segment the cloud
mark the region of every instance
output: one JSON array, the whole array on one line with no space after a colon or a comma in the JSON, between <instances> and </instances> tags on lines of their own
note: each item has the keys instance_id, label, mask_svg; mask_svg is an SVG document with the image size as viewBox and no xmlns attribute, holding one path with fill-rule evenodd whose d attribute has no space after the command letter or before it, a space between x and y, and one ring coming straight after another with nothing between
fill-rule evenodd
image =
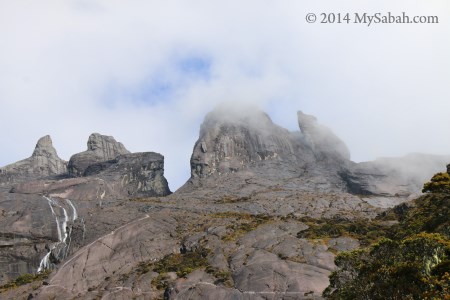
<instances>
[{"instance_id":1,"label":"cloud","mask_svg":"<svg viewBox=\"0 0 450 300\"><path fill-rule=\"evenodd\" d=\"M178 188L189 176L189 159L203 116L220 102L233 101L254 103L266 110L275 122L291 130L298 130L296 111L301 110L316 117L345 141L355 161L370 160L380 156L402 155L411 152L450 153L450 139L446 139L450 125L449 110L450 50L448 18L443 12L450 9L448 1L379 1L370 4L359 1L323 1L319 3L308 1L188 1L76 1L66 2L0 1L0 87L1 131L0 166L30 156L37 138L50 133L61 157L68 160L71 154L84 150L89 133L98 132L114 136L132 151L156 151L165 155L167 176L172 189ZM344 13L367 12L389 12L416 15L438 15L441 24L376 24L369 27L361 24L308 24L305 20L306 13L339 12Z\"/></svg>"}]
</instances>

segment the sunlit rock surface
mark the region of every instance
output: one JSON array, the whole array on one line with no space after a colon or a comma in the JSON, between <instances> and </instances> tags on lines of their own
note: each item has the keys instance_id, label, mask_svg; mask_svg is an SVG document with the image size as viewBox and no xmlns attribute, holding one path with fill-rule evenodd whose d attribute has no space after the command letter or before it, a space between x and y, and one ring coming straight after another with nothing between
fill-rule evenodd
<instances>
[{"instance_id":1,"label":"sunlit rock surface","mask_svg":"<svg viewBox=\"0 0 450 300\"><path fill-rule=\"evenodd\" d=\"M33 152L31 157L6 166L1 168L0 169L0 184L11 184L22 181L26 181L35 178L40 178L53 176L63 174L67 172L67 162L59 158L55 149L52 143L51 137L47 135L39 139Z\"/></svg>"},{"instance_id":2,"label":"sunlit rock surface","mask_svg":"<svg viewBox=\"0 0 450 300\"><path fill-rule=\"evenodd\" d=\"M70 159L68 165L68 172L70 176L86 176L93 171L86 170L90 167L95 169L95 166L98 166L97 169L102 167L102 163L104 164L120 155L130 153L122 144L118 142L111 136L107 136L96 133L92 133L89 137L87 144L87 150L83 152L73 155Z\"/></svg>"},{"instance_id":3,"label":"sunlit rock surface","mask_svg":"<svg viewBox=\"0 0 450 300\"><path fill-rule=\"evenodd\" d=\"M0 187L0 228L5 228L0 237L0 265L3 282L18 275L49 267L54 269L48 279L3 292L0 296L5 298L68 299L153 299L157 298L180 299L322 299L321 294L329 282L328 275L335 269L334 258L338 252L358 248L361 242L349 236L304 238L303 233L315 224L326 224L327 220L365 220L374 218L380 213L419 194L423 183L450 161L450 157L417 154L362 163L352 162L346 144L314 117L298 111L299 131L291 132L274 124L266 114L252 107L226 107L222 106L207 115L201 127L199 138L194 147L191 160L191 177L182 188L171 195L164 177L164 157L156 153L130 153L111 137L94 134L89 138L88 151L72 156L69 170L46 172L44 176L23 172L23 181L5 181ZM193 266L189 255L201 252L200 265Z\"/></svg>"}]
</instances>

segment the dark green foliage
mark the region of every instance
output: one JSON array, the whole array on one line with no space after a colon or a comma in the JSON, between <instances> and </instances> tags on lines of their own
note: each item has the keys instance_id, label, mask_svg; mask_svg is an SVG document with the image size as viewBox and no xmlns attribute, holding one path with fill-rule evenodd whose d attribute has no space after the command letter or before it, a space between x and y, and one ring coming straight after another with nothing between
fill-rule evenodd
<instances>
[{"instance_id":1,"label":"dark green foliage","mask_svg":"<svg viewBox=\"0 0 450 300\"><path fill-rule=\"evenodd\" d=\"M400 238L413 234L421 232L427 232L431 233L433 232L440 233L450 239L450 193L431 193L415 200L415 206L407 211L405 215L401 216L401 220L396 231L395 237Z\"/></svg>"},{"instance_id":2,"label":"dark green foliage","mask_svg":"<svg viewBox=\"0 0 450 300\"><path fill-rule=\"evenodd\" d=\"M244 213L226 212L221 213L217 213L212 216L214 217L235 219L236 221L231 224L227 226L228 233L222 237L222 240L227 241L232 241L237 239L246 233L255 230L259 226L272 220L271 216L261 214L255 215Z\"/></svg>"},{"instance_id":3,"label":"dark green foliage","mask_svg":"<svg viewBox=\"0 0 450 300\"><path fill-rule=\"evenodd\" d=\"M425 299L430 298L443 299L450 291L448 287L448 273L443 271L443 267L448 265L450 257L450 242L439 234L420 233L400 241L395 241L388 239L384 239L370 247L366 249L340 253L336 258L335 262L339 269L330 275L330 285L324 293L327 298L332 299Z\"/></svg>"},{"instance_id":4,"label":"dark green foliage","mask_svg":"<svg viewBox=\"0 0 450 300\"><path fill-rule=\"evenodd\" d=\"M324 291L324 296L330 299L450 299L450 176L446 173L437 173L430 182L424 184L424 190L427 194L415 200L412 206L401 205L378 220L390 219L394 216L399 219L399 223L387 229L376 230L375 236L386 236L370 247L349 252L342 252L336 257L335 262L339 269L330 275L330 286ZM363 228L372 228L374 222L368 222ZM365 234L370 235L375 231L371 230Z\"/></svg>"},{"instance_id":5,"label":"dark green foliage","mask_svg":"<svg viewBox=\"0 0 450 300\"><path fill-rule=\"evenodd\" d=\"M0 291L3 290L14 288L20 286L37 281L47 279L49 274L50 274L50 270L44 270L46 271L40 273L34 274L23 274L18 277L14 280L2 286L0 286Z\"/></svg>"},{"instance_id":6,"label":"dark green foliage","mask_svg":"<svg viewBox=\"0 0 450 300\"><path fill-rule=\"evenodd\" d=\"M332 219L322 222L302 220L310 227L307 230L299 232L297 235L298 238L318 239L323 238L335 238L341 236L349 236L358 239L363 246L368 245L382 237L387 236L390 228L382 225L381 221L375 221L361 220Z\"/></svg>"},{"instance_id":7,"label":"dark green foliage","mask_svg":"<svg viewBox=\"0 0 450 300\"><path fill-rule=\"evenodd\" d=\"M425 183L422 192L427 193L443 193L450 192L450 175L447 173L438 173L433 176L429 182Z\"/></svg>"},{"instance_id":8,"label":"dark green foliage","mask_svg":"<svg viewBox=\"0 0 450 300\"><path fill-rule=\"evenodd\" d=\"M210 251L206 249L203 248L194 250L193 252L188 252L184 254L171 254L166 256L161 260L156 263L152 270L159 273L176 272L178 277L184 277L191 272L196 269L207 266L207 260L206 258L209 252Z\"/></svg>"},{"instance_id":9,"label":"dark green foliage","mask_svg":"<svg viewBox=\"0 0 450 300\"><path fill-rule=\"evenodd\" d=\"M207 256L211 250L199 248L191 252L172 254L166 256L159 261L153 264L147 264L143 263L139 265L138 273L142 274L152 270L160 274L152 280L152 285L156 288L160 290L166 289L170 281L166 274L169 272L175 272L178 277L185 277L194 270L201 268L206 268L208 265L207 260Z\"/></svg>"}]
</instances>

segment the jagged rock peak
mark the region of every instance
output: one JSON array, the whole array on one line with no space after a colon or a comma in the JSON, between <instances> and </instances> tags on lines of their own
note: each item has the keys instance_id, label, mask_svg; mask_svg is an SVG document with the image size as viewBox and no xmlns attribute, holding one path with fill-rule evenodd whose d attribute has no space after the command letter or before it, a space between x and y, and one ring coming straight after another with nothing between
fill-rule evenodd
<instances>
[{"instance_id":1,"label":"jagged rock peak","mask_svg":"<svg viewBox=\"0 0 450 300\"><path fill-rule=\"evenodd\" d=\"M254 106L238 104L221 105L206 115L205 119L201 126L199 139L195 144L191 160L191 171L192 177L202 177L215 174L231 173L254 166L265 161L290 161L298 163L297 153L302 153L301 161L308 160L308 150L303 147L302 142L289 131L273 123L269 116Z\"/></svg>"},{"instance_id":2,"label":"jagged rock peak","mask_svg":"<svg viewBox=\"0 0 450 300\"><path fill-rule=\"evenodd\" d=\"M67 170L67 162L58 157L57 153L54 147L50 136L46 135L38 140L34 150L32 156L28 158L6 166L1 169L2 178L0 178L0 182L7 182L12 183L35 178L64 174Z\"/></svg>"},{"instance_id":3,"label":"jagged rock peak","mask_svg":"<svg viewBox=\"0 0 450 300\"><path fill-rule=\"evenodd\" d=\"M87 150L83 152L74 155L70 158L68 166L68 172L70 176L78 177L88 175L84 173L88 167L100 163L109 161L114 159L120 155L129 154L130 152L126 149L122 143L118 142L111 136L102 135L98 133L94 133L89 136L87 144Z\"/></svg>"},{"instance_id":4,"label":"jagged rock peak","mask_svg":"<svg viewBox=\"0 0 450 300\"><path fill-rule=\"evenodd\" d=\"M37 143L33 152L32 157L53 155L57 156L57 154L56 150L53 146L51 137L48 135L45 136L40 138Z\"/></svg>"},{"instance_id":5,"label":"jagged rock peak","mask_svg":"<svg viewBox=\"0 0 450 300\"><path fill-rule=\"evenodd\" d=\"M98 153L106 159L104 160L113 159L121 154L126 154L130 153L124 146L122 143L118 142L111 136L102 135L98 133L94 133L89 136L87 144L88 151L93 151L100 152Z\"/></svg>"},{"instance_id":6,"label":"jagged rock peak","mask_svg":"<svg viewBox=\"0 0 450 300\"><path fill-rule=\"evenodd\" d=\"M350 161L350 152L344 142L340 139L328 128L318 123L317 118L311 115L307 115L300 111L297 112L299 126L307 141L310 145L319 160L329 160Z\"/></svg>"}]
</instances>

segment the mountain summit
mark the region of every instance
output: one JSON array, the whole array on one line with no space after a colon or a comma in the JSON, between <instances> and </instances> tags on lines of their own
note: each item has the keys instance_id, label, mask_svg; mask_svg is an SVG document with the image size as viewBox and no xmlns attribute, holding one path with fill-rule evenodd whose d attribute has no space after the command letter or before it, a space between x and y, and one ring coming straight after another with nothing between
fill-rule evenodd
<instances>
[{"instance_id":1,"label":"mountain summit","mask_svg":"<svg viewBox=\"0 0 450 300\"><path fill-rule=\"evenodd\" d=\"M0 169L0 182L17 182L34 178L46 177L63 174L67 171L67 162L58 157L56 150L53 146L51 137L47 135L39 139L31 156L31 157L6 166Z\"/></svg>"},{"instance_id":2,"label":"mountain summit","mask_svg":"<svg viewBox=\"0 0 450 300\"><path fill-rule=\"evenodd\" d=\"M273 123L269 116L257 108L237 105L219 107L205 116L190 159L191 176L182 188L171 194L164 173L164 156L155 152L131 153L112 137L95 133L89 136L87 150L72 156L66 169L66 164L58 158L49 137L41 138L31 158L3 168L0 177L0 269L0 298L65 299L133 299L245 299L252 295L257 299L322 299L321 294L329 284L329 275L338 269L335 260L336 253L356 249L370 241L376 241L398 221L392 214L405 213L409 208L409 203L422 189L423 183L450 161L450 157L421 154L412 154L399 158L385 158L359 164L350 160L350 153L343 141L313 116L297 112L299 131L291 132ZM17 285L24 284L24 278L32 283L16 289Z\"/></svg>"}]
</instances>

